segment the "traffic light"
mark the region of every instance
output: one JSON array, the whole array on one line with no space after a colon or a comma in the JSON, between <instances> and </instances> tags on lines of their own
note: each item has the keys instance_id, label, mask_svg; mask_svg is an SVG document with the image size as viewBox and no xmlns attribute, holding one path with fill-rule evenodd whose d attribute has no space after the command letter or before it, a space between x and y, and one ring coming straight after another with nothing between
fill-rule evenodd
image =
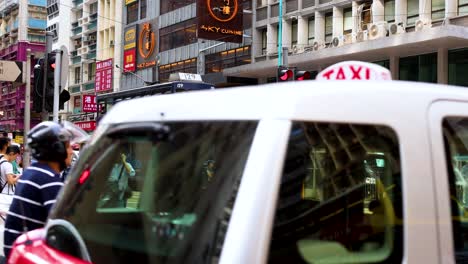
<instances>
[{"instance_id":1,"label":"traffic light","mask_svg":"<svg viewBox=\"0 0 468 264\"><path fill-rule=\"evenodd\" d=\"M309 71L295 70L294 73L294 80L300 81L307 80L311 79L311 73Z\"/></svg>"},{"instance_id":2,"label":"traffic light","mask_svg":"<svg viewBox=\"0 0 468 264\"><path fill-rule=\"evenodd\" d=\"M47 61L45 66L46 68L46 78L47 78L46 82L45 101L45 106L44 106L46 111L51 112L53 111L54 91L54 87L55 83L54 81L55 73L55 60L56 56L55 52L50 52L52 53L48 53Z\"/></svg>"},{"instance_id":3,"label":"traffic light","mask_svg":"<svg viewBox=\"0 0 468 264\"><path fill-rule=\"evenodd\" d=\"M285 67L280 66L280 67L277 68L277 82L282 82L292 80L294 75L293 70L290 69Z\"/></svg>"},{"instance_id":4,"label":"traffic light","mask_svg":"<svg viewBox=\"0 0 468 264\"><path fill-rule=\"evenodd\" d=\"M33 103L33 107L32 110L37 113L41 113L42 111L42 106L43 88L44 66L44 58L42 58L37 61L37 63L34 68L34 82L32 94Z\"/></svg>"}]
</instances>

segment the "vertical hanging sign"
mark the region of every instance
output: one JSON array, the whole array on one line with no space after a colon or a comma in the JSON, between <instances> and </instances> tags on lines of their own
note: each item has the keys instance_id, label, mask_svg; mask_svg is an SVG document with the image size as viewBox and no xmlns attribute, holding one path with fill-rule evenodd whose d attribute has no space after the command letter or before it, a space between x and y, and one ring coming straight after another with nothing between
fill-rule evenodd
<instances>
[{"instance_id":1,"label":"vertical hanging sign","mask_svg":"<svg viewBox=\"0 0 468 264\"><path fill-rule=\"evenodd\" d=\"M113 59L106 59L108 60L100 61L96 62L96 66L95 87L95 91L98 92L107 91L112 90L113 68Z\"/></svg>"},{"instance_id":2,"label":"vertical hanging sign","mask_svg":"<svg viewBox=\"0 0 468 264\"><path fill-rule=\"evenodd\" d=\"M126 73L128 71L133 72L136 70L136 51L137 31L137 27L138 26L134 25L133 26L127 27L124 32L124 46L123 59L124 63L123 68Z\"/></svg>"}]
</instances>

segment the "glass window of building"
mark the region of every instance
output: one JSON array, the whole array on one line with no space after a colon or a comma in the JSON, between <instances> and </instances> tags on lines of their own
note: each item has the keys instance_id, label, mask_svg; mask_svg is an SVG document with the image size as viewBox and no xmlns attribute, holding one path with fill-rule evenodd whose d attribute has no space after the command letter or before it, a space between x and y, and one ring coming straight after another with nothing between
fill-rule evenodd
<instances>
[{"instance_id":1,"label":"glass window of building","mask_svg":"<svg viewBox=\"0 0 468 264\"><path fill-rule=\"evenodd\" d=\"M315 18L313 17L309 17L308 22L308 44L311 45L313 44L315 37Z\"/></svg>"},{"instance_id":2,"label":"glass window of building","mask_svg":"<svg viewBox=\"0 0 468 264\"><path fill-rule=\"evenodd\" d=\"M348 34L352 32L353 22L352 12L352 8L345 8L343 11L343 26L344 24L343 30L343 34Z\"/></svg>"},{"instance_id":3,"label":"glass window of building","mask_svg":"<svg viewBox=\"0 0 468 264\"><path fill-rule=\"evenodd\" d=\"M446 159L448 171L450 198L450 205L452 217L452 229L454 245L454 251L456 263L466 263L466 253L468 250L468 228L466 224L468 220L468 147L467 149L468 141L466 135L468 131L468 118L464 117L447 117L443 119L442 128L445 146Z\"/></svg>"},{"instance_id":4,"label":"glass window of building","mask_svg":"<svg viewBox=\"0 0 468 264\"><path fill-rule=\"evenodd\" d=\"M164 14L177 9L191 4L196 2L196 0L161 0L160 3L160 13L163 14Z\"/></svg>"},{"instance_id":5,"label":"glass window of building","mask_svg":"<svg viewBox=\"0 0 468 264\"><path fill-rule=\"evenodd\" d=\"M388 69L390 69L390 64L389 60L383 60L381 61L377 61L372 63L379 65Z\"/></svg>"},{"instance_id":6,"label":"glass window of building","mask_svg":"<svg viewBox=\"0 0 468 264\"><path fill-rule=\"evenodd\" d=\"M437 53L430 53L432 54L427 54L415 56L410 57L400 58L399 65L400 68L399 73L399 80L417 81L422 82L437 83Z\"/></svg>"},{"instance_id":7,"label":"glass window of building","mask_svg":"<svg viewBox=\"0 0 468 264\"><path fill-rule=\"evenodd\" d=\"M262 44L261 48L262 50L262 55L266 55L267 49L267 28L265 28L261 30Z\"/></svg>"},{"instance_id":8,"label":"glass window of building","mask_svg":"<svg viewBox=\"0 0 468 264\"><path fill-rule=\"evenodd\" d=\"M90 81L94 80L96 71L96 63L94 62L89 64L88 65L88 81Z\"/></svg>"},{"instance_id":9,"label":"glass window of building","mask_svg":"<svg viewBox=\"0 0 468 264\"><path fill-rule=\"evenodd\" d=\"M196 60L195 58L187 60L176 62L164 65L159 66L159 76L160 82L167 82L171 73L181 72L188 73L197 73L197 69Z\"/></svg>"},{"instance_id":10,"label":"glass window of building","mask_svg":"<svg viewBox=\"0 0 468 264\"><path fill-rule=\"evenodd\" d=\"M384 18L387 23L395 22L395 0L385 0L384 3Z\"/></svg>"},{"instance_id":11,"label":"glass window of building","mask_svg":"<svg viewBox=\"0 0 468 264\"><path fill-rule=\"evenodd\" d=\"M81 69L80 67L76 67L75 69L74 67L74 84L80 84L81 82Z\"/></svg>"},{"instance_id":12,"label":"glass window of building","mask_svg":"<svg viewBox=\"0 0 468 264\"><path fill-rule=\"evenodd\" d=\"M127 24L129 24L137 21L138 19L138 1L127 6Z\"/></svg>"},{"instance_id":13,"label":"glass window of building","mask_svg":"<svg viewBox=\"0 0 468 264\"><path fill-rule=\"evenodd\" d=\"M326 43L330 43L332 39L333 31L333 12L330 12L325 14L325 41Z\"/></svg>"},{"instance_id":14,"label":"glass window of building","mask_svg":"<svg viewBox=\"0 0 468 264\"><path fill-rule=\"evenodd\" d=\"M459 16L466 15L468 14L468 0L458 0L458 14Z\"/></svg>"},{"instance_id":15,"label":"glass window of building","mask_svg":"<svg viewBox=\"0 0 468 264\"><path fill-rule=\"evenodd\" d=\"M361 21L361 24L359 25L363 31L369 29L367 28L370 23L372 23L372 3L369 1L366 2L361 4L363 7L362 12L360 17Z\"/></svg>"},{"instance_id":16,"label":"glass window of building","mask_svg":"<svg viewBox=\"0 0 468 264\"><path fill-rule=\"evenodd\" d=\"M444 18L445 16L445 0L432 0L431 3L432 3L431 8L431 16L432 20L439 20Z\"/></svg>"},{"instance_id":17,"label":"glass window of building","mask_svg":"<svg viewBox=\"0 0 468 264\"><path fill-rule=\"evenodd\" d=\"M347 263L401 263L403 254L403 196L398 137L394 131L387 126L328 123L294 122L291 130L283 170L267 263L326 263L330 264Z\"/></svg>"},{"instance_id":18,"label":"glass window of building","mask_svg":"<svg viewBox=\"0 0 468 264\"><path fill-rule=\"evenodd\" d=\"M196 19L191 19L186 21L182 22L160 29L160 52L164 51L187 45L191 44L196 42L197 38L196 37Z\"/></svg>"},{"instance_id":19,"label":"glass window of building","mask_svg":"<svg viewBox=\"0 0 468 264\"><path fill-rule=\"evenodd\" d=\"M205 68L205 72L207 73L220 72L224 69L242 65L249 64L251 61L251 52L250 46L247 46L220 52L212 54L206 55L205 60L206 67Z\"/></svg>"},{"instance_id":20,"label":"glass window of building","mask_svg":"<svg viewBox=\"0 0 468 264\"><path fill-rule=\"evenodd\" d=\"M298 22L297 20L293 20L291 26L291 39L292 45L296 45L297 44L298 36Z\"/></svg>"},{"instance_id":21,"label":"glass window of building","mask_svg":"<svg viewBox=\"0 0 468 264\"><path fill-rule=\"evenodd\" d=\"M468 88L468 49L457 50L449 51L448 56L448 83L452 85L467 86Z\"/></svg>"},{"instance_id":22,"label":"glass window of building","mask_svg":"<svg viewBox=\"0 0 468 264\"><path fill-rule=\"evenodd\" d=\"M419 0L408 0L407 3L407 25L414 25L416 21L419 17Z\"/></svg>"},{"instance_id":23,"label":"glass window of building","mask_svg":"<svg viewBox=\"0 0 468 264\"><path fill-rule=\"evenodd\" d=\"M146 18L147 8L147 0L140 0L140 19L142 19Z\"/></svg>"}]
</instances>

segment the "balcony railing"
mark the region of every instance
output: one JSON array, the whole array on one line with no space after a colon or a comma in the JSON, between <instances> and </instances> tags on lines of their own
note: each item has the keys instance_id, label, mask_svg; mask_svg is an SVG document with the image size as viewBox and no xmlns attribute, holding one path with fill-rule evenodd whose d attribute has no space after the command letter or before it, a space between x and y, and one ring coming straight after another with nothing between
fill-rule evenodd
<instances>
[{"instance_id":1,"label":"balcony railing","mask_svg":"<svg viewBox=\"0 0 468 264\"><path fill-rule=\"evenodd\" d=\"M89 83L84 85L84 89L85 91L92 90L95 88L95 84L93 80L89 80L93 82L91 83Z\"/></svg>"},{"instance_id":2,"label":"balcony railing","mask_svg":"<svg viewBox=\"0 0 468 264\"><path fill-rule=\"evenodd\" d=\"M90 15L90 21L92 21L97 20L98 15L97 12L95 13Z\"/></svg>"},{"instance_id":3,"label":"balcony railing","mask_svg":"<svg viewBox=\"0 0 468 264\"><path fill-rule=\"evenodd\" d=\"M76 85L78 86L71 86L69 87L70 93L79 93L81 89L80 90L80 85Z\"/></svg>"},{"instance_id":4,"label":"balcony railing","mask_svg":"<svg viewBox=\"0 0 468 264\"><path fill-rule=\"evenodd\" d=\"M72 57L72 64L76 64L81 62L81 56L75 56L77 57Z\"/></svg>"},{"instance_id":5,"label":"balcony railing","mask_svg":"<svg viewBox=\"0 0 468 264\"><path fill-rule=\"evenodd\" d=\"M88 46L89 50L91 51L95 51L97 46L97 44L92 44Z\"/></svg>"},{"instance_id":6,"label":"balcony railing","mask_svg":"<svg viewBox=\"0 0 468 264\"><path fill-rule=\"evenodd\" d=\"M96 57L96 51L92 51L94 52L89 52L86 56L87 59L95 59Z\"/></svg>"},{"instance_id":7,"label":"balcony railing","mask_svg":"<svg viewBox=\"0 0 468 264\"><path fill-rule=\"evenodd\" d=\"M96 21L89 23L88 28L88 30L89 30L93 29L97 27L97 21Z\"/></svg>"},{"instance_id":8,"label":"balcony railing","mask_svg":"<svg viewBox=\"0 0 468 264\"><path fill-rule=\"evenodd\" d=\"M73 29L72 30L73 34L76 35L82 33L82 27L81 26Z\"/></svg>"}]
</instances>

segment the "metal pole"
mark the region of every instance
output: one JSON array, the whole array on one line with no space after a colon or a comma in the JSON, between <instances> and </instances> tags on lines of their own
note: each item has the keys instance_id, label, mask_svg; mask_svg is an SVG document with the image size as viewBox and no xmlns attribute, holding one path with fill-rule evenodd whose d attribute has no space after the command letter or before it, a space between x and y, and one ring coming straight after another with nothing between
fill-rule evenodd
<instances>
[{"instance_id":1,"label":"metal pole","mask_svg":"<svg viewBox=\"0 0 468 264\"><path fill-rule=\"evenodd\" d=\"M55 70L54 73L54 90L53 111L53 119L54 123L59 121L58 117L59 107L60 85L61 68L62 51L60 50L56 52Z\"/></svg>"},{"instance_id":2,"label":"metal pole","mask_svg":"<svg viewBox=\"0 0 468 264\"><path fill-rule=\"evenodd\" d=\"M30 99L31 91L31 49L27 49L26 66L26 82L25 103L24 126L24 138L23 136L24 142L27 138L27 134L28 134L30 130L31 108L31 97ZM30 154L29 149L26 145L23 159L23 163L24 169L28 167L30 163Z\"/></svg>"},{"instance_id":3,"label":"metal pole","mask_svg":"<svg viewBox=\"0 0 468 264\"><path fill-rule=\"evenodd\" d=\"M44 57L43 70L43 82L42 103L42 111L41 118L44 122L48 120L48 113L45 109L47 85L47 69L48 55L52 50L53 37L54 35L53 33L48 31L47 33L46 31L46 49Z\"/></svg>"},{"instance_id":4,"label":"metal pole","mask_svg":"<svg viewBox=\"0 0 468 264\"><path fill-rule=\"evenodd\" d=\"M278 35L278 66L282 66L282 20L283 4L283 0L279 0L279 17L278 24L279 22Z\"/></svg>"}]
</instances>

